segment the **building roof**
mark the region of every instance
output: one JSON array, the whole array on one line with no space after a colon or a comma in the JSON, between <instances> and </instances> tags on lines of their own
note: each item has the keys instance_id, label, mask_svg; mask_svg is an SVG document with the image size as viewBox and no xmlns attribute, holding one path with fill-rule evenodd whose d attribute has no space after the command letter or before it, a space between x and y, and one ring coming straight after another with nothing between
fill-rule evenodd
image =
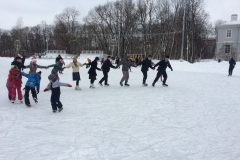
<instances>
[{"instance_id":1,"label":"building roof","mask_svg":"<svg viewBox=\"0 0 240 160\"><path fill-rule=\"evenodd\" d=\"M238 21L232 21L221 24L220 26L231 25L236 25L240 24L240 20L236 20Z\"/></svg>"}]
</instances>

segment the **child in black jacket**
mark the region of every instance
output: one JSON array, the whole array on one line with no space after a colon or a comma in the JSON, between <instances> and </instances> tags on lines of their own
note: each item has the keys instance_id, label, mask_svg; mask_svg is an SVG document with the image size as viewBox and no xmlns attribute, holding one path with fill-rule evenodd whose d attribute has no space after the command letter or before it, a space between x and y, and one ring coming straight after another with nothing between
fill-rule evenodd
<instances>
[{"instance_id":1,"label":"child in black jacket","mask_svg":"<svg viewBox=\"0 0 240 160\"><path fill-rule=\"evenodd\" d=\"M44 89L44 93L45 92L49 90L53 91L52 92L51 97L51 103L54 114L57 110L57 107L59 112L60 112L63 110L62 103L60 101L60 96L61 92L60 90L60 86L63 86L72 87L72 85L66 83L62 83L57 80L55 76L55 75L52 74L48 76L48 80L49 78L50 83L47 87L47 88Z\"/></svg>"}]
</instances>

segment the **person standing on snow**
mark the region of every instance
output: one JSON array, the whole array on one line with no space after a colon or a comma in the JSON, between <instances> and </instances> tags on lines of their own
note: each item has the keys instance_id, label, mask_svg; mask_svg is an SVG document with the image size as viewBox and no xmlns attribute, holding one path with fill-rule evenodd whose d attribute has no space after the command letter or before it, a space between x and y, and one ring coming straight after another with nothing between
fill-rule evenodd
<instances>
[{"instance_id":1,"label":"person standing on snow","mask_svg":"<svg viewBox=\"0 0 240 160\"><path fill-rule=\"evenodd\" d=\"M16 66L12 66L14 67L10 69L9 74L8 80L11 84L11 91L10 95L11 93L10 99L11 97L11 102L14 103L16 99L16 91L17 89L18 98L22 104L22 98L23 100L21 88L22 84L22 79L21 70Z\"/></svg>"},{"instance_id":2,"label":"person standing on snow","mask_svg":"<svg viewBox=\"0 0 240 160\"><path fill-rule=\"evenodd\" d=\"M35 59L31 59L33 60L29 63L31 64L24 67L26 68L30 68L29 74L36 74L37 72L36 73L37 69L38 68L43 68L47 69L47 66L41 66L37 64L37 60Z\"/></svg>"},{"instance_id":3,"label":"person standing on snow","mask_svg":"<svg viewBox=\"0 0 240 160\"><path fill-rule=\"evenodd\" d=\"M158 71L158 72L155 79L152 84L153 88L154 87L156 82L157 82L161 75L163 75L164 78L163 83L162 85L165 86L169 86L166 84L167 76L166 69L168 66L171 70L172 72L173 70L169 62L169 56L165 56L165 59L160 61L161 62L159 62L154 66L154 70L157 66L159 66Z\"/></svg>"},{"instance_id":4,"label":"person standing on snow","mask_svg":"<svg viewBox=\"0 0 240 160\"><path fill-rule=\"evenodd\" d=\"M116 67L112 65L111 60L111 56L109 56L108 55L107 60L105 60L101 68L103 72L104 77L99 81L99 83L102 87L103 86L102 83L104 80L105 82L105 84L103 85L108 86L109 86L108 81L108 73L110 70L110 68L115 68L116 70Z\"/></svg>"},{"instance_id":5,"label":"person standing on snow","mask_svg":"<svg viewBox=\"0 0 240 160\"><path fill-rule=\"evenodd\" d=\"M77 90L81 90L81 88L79 86L79 81L81 80L79 71L79 67L82 67L86 64L82 64L79 62L77 60L78 57L76 55L73 59L73 62L72 62L63 68L63 69L72 67L72 71L73 71L72 75L73 81L76 81L76 85L75 89Z\"/></svg>"},{"instance_id":6,"label":"person standing on snow","mask_svg":"<svg viewBox=\"0 0 240 160\"><path fill-rule=\"evenodd\" d=\"M58 81L60 80L59 76L58 75L58 71L62 70L62 67L64 63L64 62L62 59L59 61L55 64L54 64L47 66L47 68L52 67L53 67L52 72L51 70L51 74L55 75Z\"/></svg>"},{"instance_id":7,"label":"person standing on snow","mask_svg":"<svg viewBox=\"0 0 240 160\"><path fill-rule=\"evenodd\" d=\"M31 92L33 99L35 102L36 103L38 103L37 95L39 92L40 87L41 71L36 74L27 74L23 72L22 71L22 76L24 76L28 79L25 86L25 92L24 97L25 105L29 107L31 107L31 105L29 99L29 92L31 89Z\"/></svg>"},{"instance_id":8,"label":"person standing on snow","mask_svg":"<svg viewBox=\"0 0 240 160\"><path fill-rule=\"evenodd\" d=\"M96 80L97 72L96 74L96 69L100 71L101 71L101 69L97 67L99 61L99 57L95 57L94 61L93 61L87 64L91 66L88 72L90 81L90 88L95 88L94 85L94 81Z\"/></svg>"},{"instance_id":9,"label":"person standing on snow","mask_svg":"<svg viewBox=\"0 0 240 160\"><path fill-rule=\"evenodd\" d=\"M149 68L153 69L154 71L154 67L152 67L152 62L151 61L152 57L150 54L146 59L138 63L137 65L142 65L141 72L142 70L143 76L143 84L141 85L146 86L148 86L148 84L146 84L147 75L148 69Z\"/></svg>"},{"instance_id":10,"label":"person standing on snow","mask_svg":"<svg viewBox=\"0 0 240 160\"><path fill-rule=\"evenodd\" d=\"M128 82L129 76L129 68L130 66L137 67L128 59L131 57L127 56L126 59L122 59L116 67L117 69L121 64L122 66L122 70L123 76L120 82L120 85L123 86L123 80L124 82L125 80L125 84L124 85L126 86L131 86L126 82Z\"/></svg>"},{"instance_id":11,"label":"person standing on snow","mask_svg":"<svg viewBox=\"0 0 240 160\"><path fill-rule=\"evenodd\" d=\"M232 76L232 73L234 68L236 64L235 60L232 58L231 58L229 62L229 75L227 76Z\"/></svg>"},{"instance_id":12,"label":"person standing on snow","mask_svg":"<svg viewBox=\"0 0 240 160\"><path fill-rule=\"evenodd\" d=\"M22 65L22 60L20 56L16 56L18 57L15 57L14 61L11 63L12 69L14 66L18 66L17 67L20 71L24 69L26 67Z\"/></svg>"},{"instance_id":13,"label":"person standing on snow","mask_svg":"<svg viewBox=\"0 0 240 160\"><path fill-rule=\"evenodd\" d=\"M51 103L52 109L54 113L57 112L57 107L60 113L63 109L63 106L60 100L61 91L60 90L60 86L64 86L71 87L73 86L70 84L60 82L56 79L55 75L51 74L48 76L48 80L49 78L50 84L44 89L44 93L45 92L49 90L51 90L52 94L51 95Z\"/></svg>"}]
</instances>

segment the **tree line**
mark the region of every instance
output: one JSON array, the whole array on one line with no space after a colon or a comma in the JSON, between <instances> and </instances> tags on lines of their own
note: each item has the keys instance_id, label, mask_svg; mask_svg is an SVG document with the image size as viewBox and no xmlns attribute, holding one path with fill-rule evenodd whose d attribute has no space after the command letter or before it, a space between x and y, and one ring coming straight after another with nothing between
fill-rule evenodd
<instances>
[{"instance_id":1,"label":"tree line","mask_svg":"<svg viewBox=\"0 0 240 160\"><path fill-rule=\"evenodd\" d=\"M97 6L91 10L81 24L78 20L80 14L76 7L69 7L63 10L63 12L55 16L53 25L47 25L45 21L33 27L22 27L22 20L19 19L16 26L10 30L0 30L0 53L9 52L15 52L14 47L14 41L18 39L21 43L21 51L27 54L40 53L44 53L47 49L52 50L66 50L67 53L78 54L83 50L102 50L107 54L123 57L130 54L137 54L146 56L150 54L155 58L161 59L166 55L170 55L171 59L180 59L180 55L182 40L182 31L184 8L186 12L183 58L189 62L193 62L198 59L209 58L213 58L215 50L214 30L208 20L209 16L204 9L204 0L186 0L186 6L183 0L118 0L113 2L108 2L102 5Z\"/></svg>"}]
</instances>

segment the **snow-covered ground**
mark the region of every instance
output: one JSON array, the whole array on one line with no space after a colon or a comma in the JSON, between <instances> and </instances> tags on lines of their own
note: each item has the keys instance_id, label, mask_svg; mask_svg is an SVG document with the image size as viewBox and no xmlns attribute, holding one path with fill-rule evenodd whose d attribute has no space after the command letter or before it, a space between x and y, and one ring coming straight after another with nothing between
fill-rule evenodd
<instances>
[{"instance_id":1,"label":"snow-covered ground","mask_svg":"<svg viewBox=\"0 0 240 160\"><path fill-rule=\"evenodd\" d=\"M186 62L170 61L174 71L167 70L169 87L162 87L159 81L155 87L142 87L142 74L139 67L133 68L130 74L129 87L120 87L119 82L122 76L121 69L111 69L109 76L110 87L101 87L96 84L102 77L102 73L97 71L98 75L95 83L96 89L89 89L88 70L83 66L80 71L81 75L80 87L83 91L77 91L73 88L61 87L61 99L64 110L60 113L52 113L50 102L51 91L44 94L43 90L48 83L47 77L52 70L39 69L42 73L41 90L38 96L40 102L36 105L30 97L32 107L28 108L18 102L11 104L8 100L5 84L12 59L8 58L0 58L0 72L1 76L0 97L0 160L120 160L240 160L240 103L239 99L240 91L240 73L239 69L240 63L237 64L232 77L227 77L228 62L218 63L214 61L191 64ZM72 80L72 69L66 69L60 77L60 81L76 85ZM151 84L157 72L149 69L147 82ZM47 60L38 60L38 65L48 65L54 63L55 59ZM64 60L67 65L72 60ZM23 85L27 79L23 77ZM25 62L28 64L30 60Z\"/></svg>"}]
</instances>

